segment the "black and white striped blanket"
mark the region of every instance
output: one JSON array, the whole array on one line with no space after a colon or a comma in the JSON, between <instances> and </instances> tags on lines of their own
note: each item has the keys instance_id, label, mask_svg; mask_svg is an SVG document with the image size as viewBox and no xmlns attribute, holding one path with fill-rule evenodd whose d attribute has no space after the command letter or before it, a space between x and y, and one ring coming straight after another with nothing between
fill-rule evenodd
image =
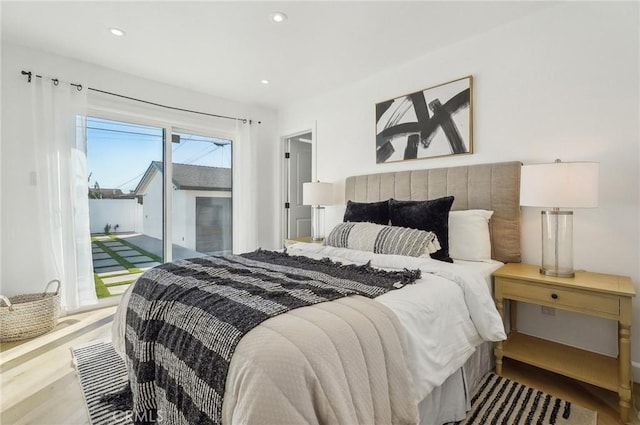
<instances>
[{"instance_id":1,"label":"black and white striped blanket","mask_svg":"<svg viewBox=\"0 0 640 425\"><path fill-rule=\"evenodd\" d=\"M421 275L419 271L386 272L368 266L344 265L330 261L290 256L285 253L259 250L255 252L236 256L195 258L165 264L149 270L139 278L133 290L127 310L126 348L133 401L133 418L135 423L163 422L174 424L220 424L227 372L234 351L242 336L265 320L293 309L356 294L372 298L414 281Z\"/></svg>"}]
</instances>

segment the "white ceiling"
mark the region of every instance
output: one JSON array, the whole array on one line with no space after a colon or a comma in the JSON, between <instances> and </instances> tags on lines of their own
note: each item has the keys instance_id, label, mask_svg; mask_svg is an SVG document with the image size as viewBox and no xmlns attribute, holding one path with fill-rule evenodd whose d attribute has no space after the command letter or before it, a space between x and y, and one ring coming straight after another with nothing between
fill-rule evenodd
<instances>
[{"instance_id":1,"label":"white ceiling","mask_svg":"<svg viewBox=\"0 0 640 425\"><path fill-rule=\"evenodd\" d=\"M548 2L422 1L387 1L365 2L339 1L254 2L236 1L178 1L106 2L56 1L34 2L2 1L2 41L29 47L96 64L143 77L233 100L260 104L277 108L321 93L423 55L429 52L536 12L553 4ZM269 13L282 11L290 18L280 25L270 22ZM126 31L126 36L117 38L109 33L108 27L117 27ZM260 84L262 78L271 81L268 85Z\"/></svg>"}]
</instances>

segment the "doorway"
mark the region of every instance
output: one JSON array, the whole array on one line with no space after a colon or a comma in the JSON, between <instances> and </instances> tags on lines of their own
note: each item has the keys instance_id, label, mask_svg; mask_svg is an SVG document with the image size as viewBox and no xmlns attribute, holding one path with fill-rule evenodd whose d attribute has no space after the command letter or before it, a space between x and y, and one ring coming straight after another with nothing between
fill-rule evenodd
<instances>
[{"instance_id":1,"label":"doorway","mask_svg":"<svg viewBox=\"0 0 640 425\"><path fill-rule=\"evenodd\" d=\"M285 187L285 238L290 239L311 236L311 206L302 204L302 191L303 183L312 181L312 131L306 132L285 138L285 159L284 163Z\"/></svg>"},{"instance_id":2,"label":"doorway","mask_svg":"<svg viewBox=\"0 0 640 425\"><path fill-rule=\"evenodd\" d=\"M231 223L232 197L196 197L195 239L196 249L199 253L205 253L208 255L228 255L232 253Z\"/></svg>"}]
</instances>

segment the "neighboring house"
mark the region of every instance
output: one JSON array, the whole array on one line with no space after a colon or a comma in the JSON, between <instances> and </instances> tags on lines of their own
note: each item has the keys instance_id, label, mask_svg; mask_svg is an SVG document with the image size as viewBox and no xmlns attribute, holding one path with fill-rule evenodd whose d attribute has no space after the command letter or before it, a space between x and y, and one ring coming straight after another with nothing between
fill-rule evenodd
<instances>
[{"instance_id":1,"label":"neighboring house","mask_svg":"<svg viewBox=\"0 0 640 425\"><path fill-rule=\"evenodd\" d=\"M225 168L173 163L173 185L172 203L173 218L172 225L173 243L203 253L230 253L232 248L232 191L232 177L230 168ZM153 161L148 168L133 193L142 198L143 210L143 233L162 240L163 228L162 224L163 162Z\"/></svg>"},{"instance_id":2,"label":"neighboring house","mask_svg":"<svg viewBox=\"0 0 640 425\"><path fill-rule=\"evenodd\" d=\"M135 194L131 193L124 194L121 189L101 188L89 188L89 198L94 199L135 199Z\"/></svg>"},{"instance_id":3,"label":"neighboring house","mask_svg":"<svg viewBox=\"0 0 640 425\"><path fill-rule=\"evenodd\" d=\"M88 191L89 199L104 199L108 198L112 199L119 196L123 194L120 189L103 189L98 186L97 182L94 188L89 187Z\"/></svg>"}]
</instances>

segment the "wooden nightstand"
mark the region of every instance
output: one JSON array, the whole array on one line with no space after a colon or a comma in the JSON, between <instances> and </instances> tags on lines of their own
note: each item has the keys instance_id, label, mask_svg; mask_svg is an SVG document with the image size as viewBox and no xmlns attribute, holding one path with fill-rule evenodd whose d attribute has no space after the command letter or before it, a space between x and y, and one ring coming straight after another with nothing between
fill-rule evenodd
<instances>
[{"instance_id":1,"label":"wooden nightstand","mask_svg":"<svg viewBox=\"0 0 640 425\"><path fill-rule=\"evenodd\" d=\"M496 362L496 373L502 374L502 357L507 357L610 390L618 393L622 422L628 422L631 403L630 346L630 329L632 321L632 297L636 295L630 277L584 272L576 272L575 278L561 278L541 275L538 266L524 264L510 263L497 270L494 274L494 291L496 306L504 320L504 300L510 300L510 321L511 329L506 341L497 343L495 350ZM617 359L523 334L517 332L517 301L552 307L615 320L619 323L618 344L619 354Z\"/></svg>"},{"instance_id":2,"label":"wooden nightstand","mask_svg":"<svg viewBox=\"0 0 640 425\"><path fill-rule=\"evenodd\" d=\"M284 241L284 246L285 248L295 243L301 242L322 244L325 241L321 240L317 241L313 241L311 236L307 236L305 237L294 238L286 239Z\"/></svg>"}]
</instances>

